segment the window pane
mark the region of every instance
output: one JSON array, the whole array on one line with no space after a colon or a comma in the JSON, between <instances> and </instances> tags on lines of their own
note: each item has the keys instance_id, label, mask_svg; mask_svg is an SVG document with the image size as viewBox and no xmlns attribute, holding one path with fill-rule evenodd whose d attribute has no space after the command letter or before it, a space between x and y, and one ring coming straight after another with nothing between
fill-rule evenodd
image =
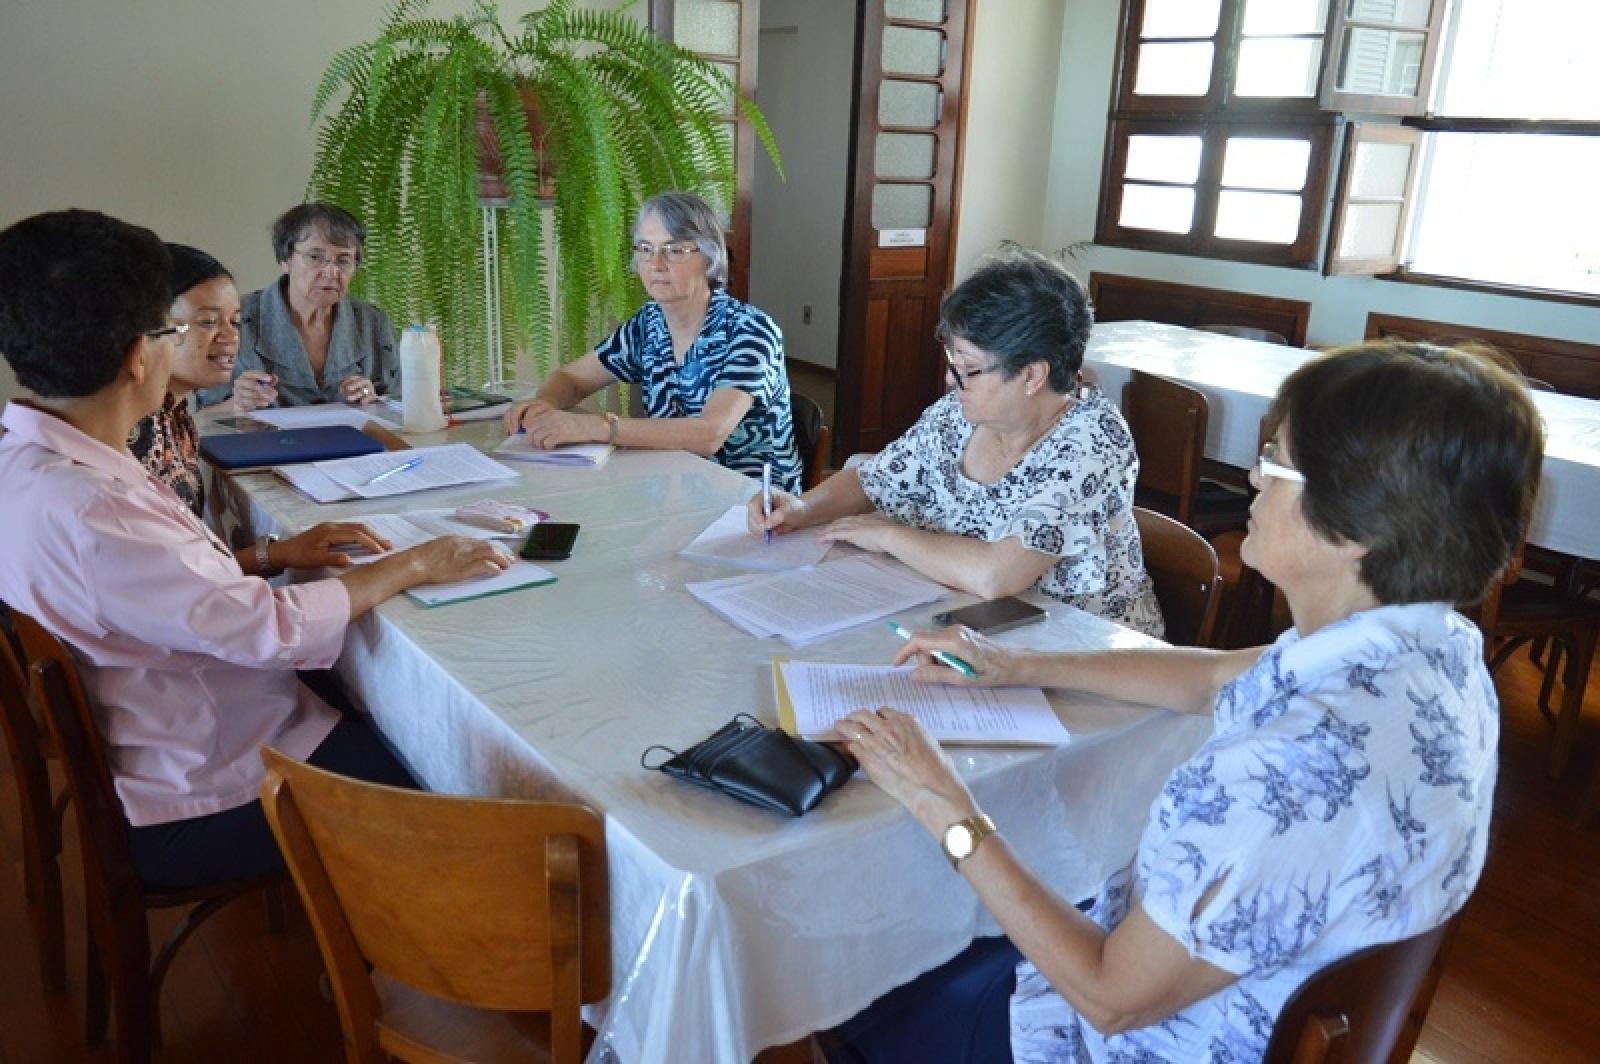
<instances>
[{"instance_id":1,"label":"window pane","mask_svg":"<svg viewBox=\"0 0 1600 1064\"><path fill-rule=\"evenodd\" d=\"M1123 195L1118 224L1124 227L1175 233L1189 233L1193 226L1195 192L1191 189L1127 183L1123 185Z\"/></svg>"},{"instance_id":2,"label":"window pane","mask_svg":"<svg viewBox=\"0 0 1600 1064\"><path fill-rule=\"evenodd\" d=\"M903 178L927 178L933 176L936 139L933 135L919 134L879 133L876 140L875 170L878 177Z\"/></svg>"},{"instance_id":3,"label":"window pane","mask_svg":"<svg viewBox=\"0 0 1600 1064\"><path fill-rule=\"evenodd\" d=\"M933 22L942 22L945 16L945 0L885 0L885 14L891 18L899 18Z\"/></svg>"},{"instance_id":4,"label":"window pane","mask_svg":"<svg viewBox=\"0 0 1600 1064\"><path fill-rule=\"evenodd\" d=\"M707 54L739 56L740 5L734 0L680 0L675 9L674 30L677 44L689 50Z\"/></svg>"},{"instance_id":5,"label":"window pane","mask_svg":"<svg viewBox=\"0 0 1600 1064\"><path fill-rule=\"evenodd\" d=\"M1432 134L1432 156L1421 193L1411 266L1421 272L1562 290L1600 294L1600 200L1594 193L1594 175L1600 172L1600 137L1508 134Z\"/></svg>"},{"instance_id":6,"label":"window pane","mask_svg":"<svg viewBox=\"0 0 1600 1064\"><path fill-rule=\"evenodd\" d=\"M1140 36L1147 38L1214 37L1218 27L1220 0L1147 0Z\"/></svg>"},{"instance_id":7,"label":"window pane","mask_svg":"<svg viewBox=\"0 0 1600 1064\"><path fill-rule=\"evenodd\" d=\"M940 91L936 85L919 82L885 80L880 83L879 118L880 124L931 128L937 125Z\"/></svg>"},{"instance_id":8,"label":"window pane","mask_svg":"<svg viewBox=\"0 0 1600 1064\"><path fill-rule=\"evenodd\" d=\"M1345 45L1337 87L1342 91L1380 95L1414 95L1418 88L1425 35L1353 27L1346 30Z\"/></svg>"},{"instance_id":9,"label":"window pane","mask_svg":"<svg viewBox=\"0 0 1600 1064\"><path fill-rule=\"evenodd\" d=\"M1309 141L1300 139L1228 138L1225 149L1221 184L1227 187L1296 191L1304 187L1307 174L1311 145Z\"/></svg>"},{"instance_id":10,"label":"window pane","mask_svg":"<svg viewBox=\"0 0 1600 1064\"><path fill-rule=\"evenodd\" d=\"M1137 95L1182 96L1204 96L1208 92L1211 78L1214 45L1208 42L1189 43L1147 43L1139 46L1134 91Z\"/></svg>"},{"instance_id":11,"label":"window pane","mask_svg":"<svg viewBox=\"0 0 1600 1064\"><path fill-rule=\"evenodd\" d=\"M1247 36L1311 33L1323 33L1327 26L1328 0L1248 0L1245 9L1242 33Z\"/></svg>"},{"instance_id":12,"label":"window pane","mask_svg":"<svg viewBox=\"0 0 1600 1064\"><path fill-rule=\"evenodd\" d=\"M1128 138L1128 154L1123 176L1130 179L1159 181L1186 184L1192 184L1198 179L1203 139L1197 135L1133 135Z\"/></svg>"},{"instance_id":13,"label":"window pane","mask_svg":"<svg viewBox=\"0 0 1600 1064\"><path fill-rule=\"evenodd\" d=\"M1347 12L1350 19L1368 20L1403 25L1421 26L1427 25L1431 11L1431 0L1349 0Z\"/></svg>"},{"instance_id":14,"label":"window pane","mask_svg":"<svg viewBox=\"0 0 1600 1064\"><path fill-rule=\"evenodd\" d=\"M712 63L716 68L728 78L728 89L719 94L723 104L721 113L725 115L733 115L736 108L733 94L738 84L739 69L737 65L730 63Z\"/></svg>"},{"instance_id":15,"label":"window pane","mask_svg":"<svg viewBox=\"0 0 1600 1064\"><path fill-rule=\"evenodd\" d=\"M1395 253L1402 208L1400 204L1354 204L1346 209L1343 229L1337 252L1338 256L1344 258L1391 258Z\"/></svg>"},{"instance_id":16,"label":"window pane","mask_svg":"<svg viewBox=\"0 0 1600 1064\"><path fill-rule=\"evenodd\" d=\"M1235 88L1236 95L1243 97L1310 97L1316 94L1321 59L1322 43L1320 39L1263 38L1240 41Z\"/></svg>"},{"instance_id":17,"label":"window pane","mask_svg":"<svg viewBox=\"0 0 1600 1064\"><path fill-rule=\"evenodd\" d=\"M1301 212L1301 198L1297 195L1229 190L1224 189L1219 195L1215 235L1219 237L1279 244L1291 244L1297 238Z\"/></svg>"},{"instance_id":18,"label":"window pane","mask_svg":"<svg viewBox=\"0 0 1600 1064\"><path fill-rule=\"evenodd\" d=\"M1357 144L1353 161L1350 192L1353 197L1403 197L1413 147L1407 144L1364 141Z\"/></svg>"},{"instance_id":19,"label":"window pane","mask_svg":"<svg viewBox=\"0 0 1600 1064\"><path fill-rule=\"evenodd\" d=\"M1600 120L1600 69L1594 60L1594 42L1600 39L1600 4L1592 0L1476 0L1461 7L1451 44L1451 64L1438 109L1443 114L1540 119Z\"/></svg>"},{"instance_id":20,"label":"window pane","mask_svg":"<svg viewBox=\"0 0 1600 1064\"><path fill-rule=\"evenodd\" d=\"M887 26L884 31L882 50L882 68L884 72L930 76L942 74L944 35L938 31L893 26Z\"/></svg>"},{"instance_id":21,"label":"window pane","mask_svg":"<svg viewBox=\"0 0 1600 1064\"><path fill-rule=\"evenodd\" d=\"M932 202L932 187L925 185L904 185L882 184L873 189L872 223L875 229L906 228L926 228L931 224Z\"/></svg>"}]
</instances>

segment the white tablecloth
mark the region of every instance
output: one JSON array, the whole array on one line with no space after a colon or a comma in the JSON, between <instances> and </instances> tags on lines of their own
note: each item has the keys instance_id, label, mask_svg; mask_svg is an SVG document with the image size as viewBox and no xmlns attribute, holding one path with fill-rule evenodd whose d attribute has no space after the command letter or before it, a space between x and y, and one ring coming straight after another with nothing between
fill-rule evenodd
<instances>
[{"instance_id":1,"label":"white tablecloth","mask_svg":"<svg viewBox=\"0 0 1600 1064\"><path fill-rule=\"evenodd\" d=\"M1258 426L1283 379L1314 353L1303 349L1228 337L1178 326L1146 322L1116 322L1095 325L1084 361L1112 401L1117 402L1133 368L1181 381L1205 393L1210 408L1205 457L1245 469L1256 459ZM1528 538L1529 543L1581 557L1600 558L1600 402L1549 392L1533 392L1534 401L1545 421L1547 438L1540 493Z\"/></svg>"},{"instance_id":2,"label":"white tablecloth","mask_svg":"<svg viewBox=\"0 0 1600 1064\"><path fill-rule=\"evenodd\" d=\"M490 497L524 501L583 526L572 560L550 565L561 577L556 585L430 610L396 598L352 627L338 671L430 789L518 798L569 792L606 814L611 882L614 993L591 1017L601 1032L591 1060L744 1062L762 1049L841 1022L887 990L958 953L974 936L998 931L933 841L898 807L865 780L857 780L802 819L788 820L643 770L638 757L652 743L685 748L742 711L775 722L769 665L774 654L843 662L887 662L898 642L884 625L870 625L801 649L745 635L695 602L683 584L731 572L675 554L730 504L750 497L756 485L739 475L683 453L621 452L600 472L525 466L518 482L361 503L317 507L265 474L233 479L225 492L236 515L255 530L295 530L325 519ZM1088 897L1133 851L1146 811L1169 770L1202 741L1210 722L1104 702L1062 701L1075 742L1057 751L959 748L956 759L982 802L1025 859L1069 898ZM1056 603L1048 622L1008 634L1021 644L1057 646L1139 645L1147 639ZM495 430L476 425L451 435L487 444ZM901 615L914 627L949 602Z\"/></svg>"}]
</instances>

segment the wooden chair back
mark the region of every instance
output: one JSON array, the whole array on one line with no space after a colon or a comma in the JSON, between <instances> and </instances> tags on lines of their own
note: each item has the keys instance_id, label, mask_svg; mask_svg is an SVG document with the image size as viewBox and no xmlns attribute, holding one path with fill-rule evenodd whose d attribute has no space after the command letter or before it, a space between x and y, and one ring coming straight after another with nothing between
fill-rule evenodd
<instances>
[{"instance_id":1,"label":"wooden chair back","mask_svg":"<svg viewBox=\"0 0 1600 1064\"><path fill-rule=\"evenodd\" d=\"M803 469L804 487L810 489L821 483L831 462L831 430L825 423L820 406L812 399L796 392L791 392L791 405L794 428Z\"/></svg>"},{"instance_id":2,"label":"wooden chair back","mask_svg":"<svg viewBox=\"0 0 1600 1064\"><path fill-rule=\"evenodd\" d=\"M1143 506L1153 507L1187 525L1191 522L1199 481L1209 414L1207 400L1201 392L1178 382L1134 369L1123 391L1122 406L1141 465L1137 485Z\"/></svg>"},{"instance_id":3,"label":"wooden chair back","mask_svg":"<svg viewBox=\"0 0 1600 1064\"><path fill-rule=\"evenodd\" d=\"M1398 942L1371 947L1344 958L1318 972L1292 995L1280 1013L1263 1059L1266 1064L1318 1064L1323 1061L1344 1064L1390 1061L1409 1062L1444 965L1449 945L1460 919L1457 915L1429 932Z\"/></svg>"},{"instance_id":4,"label":"wooden chair back","mask_svg":"<svg viewBox=\"0 0 1600 1064\"><path fill-rule=\"evenodd\" d=\"M296 762L270 748L264 750L263 806L312 921L332 982L352 1061L382 1060L380 1051L403 1052L387 1024L375 979L390 979L436 999L495 1010L548 1013L550 1050L555 1060L577 1061L581 1054L580 1004L601 999L610 992L609 898L603 820L579 805L453 797L386 787L345 778Z\"/></svg>"},{"instance_id":5,"label":"wooden chair back","mask_svg":"<svg viewBox=\"0 0 1600 1064\"><path fill-rule=\"evenodd\" d=\"M1218 615L1221 583L1218 559L1211 545L1195 531L1164 515L1136 506L1134 510L1146 569L1150 574L1163 615L1167 641L1175 645L1208 646L1212 644Z\"/></svg>"},{"instance_id":6,"label":"wooden chair back","mask_svg":"<svg viewBox=\"0 0 1600 1064\"><path fill-rule=\"evenodd\" d=\"M1252 326L1228 324L1214 324L1208 323L1193 325L1194 329L1220 335L1282 345L1288 345L1288 340L1282 334L1268 329Z\"/></svg>"},{"instance_id":7,"label":"wooden chair back","mask_svg":"<svg viewBox=\"0 0 1600 1064\"><path fill-rule=\"evenodd\" d=\"M54 744L36 710L22 645L10 609L0 602L0 734L4 735L16 787L21 821L24 892L39 951L41 978L46 988L53 991L65 989L64 918L59 859L62 847L60 820L63 809L51 793L48 762L54 755Z\"/></svg>"}]
</instances>

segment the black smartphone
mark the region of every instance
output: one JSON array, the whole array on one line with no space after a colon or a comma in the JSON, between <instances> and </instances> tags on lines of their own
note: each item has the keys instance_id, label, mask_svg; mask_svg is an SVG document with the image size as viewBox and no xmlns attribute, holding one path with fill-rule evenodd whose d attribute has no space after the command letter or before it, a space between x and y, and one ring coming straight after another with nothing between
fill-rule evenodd
<instances>
[{"instance_id":1,"label":"black smartphone","mask_svg":"<svg viewBox=\"0 0 1600 1064\"><path fill-rule=\"evenodd\" d=\"M519 552L522 558L532 560L558 560L570 557L580 526L574 523L561 523L541 522L533 527Z\"/></svg>"},{"instance_id":2,"label":"black smartphone","mask_svg":"<svg viewBox=\"0 0 1600 1064\"><path fill-rule=\"evenodd\" d=\"M932 619L936 623L942 625L964 625L978 632L993 634L1043 620L1047 615L1045 610L1013 596L1009 596L935 614Z\"/></svg>"}]
</instances>

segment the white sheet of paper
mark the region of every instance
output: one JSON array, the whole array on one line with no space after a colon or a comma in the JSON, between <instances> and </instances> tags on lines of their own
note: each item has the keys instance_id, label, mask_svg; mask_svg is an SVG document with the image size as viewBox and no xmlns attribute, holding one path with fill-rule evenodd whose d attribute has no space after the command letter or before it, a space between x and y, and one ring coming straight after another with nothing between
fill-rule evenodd
<instances>
[{"instance_id":1,"label":"white sheet of paper","mask_svg":"<svg viewBox=\"0 0 1600 1064\"><path fill-rule=\"evenodd\" d=\"M554 582L557 578L550 570L519 559L505 570L495 575L451 583L419 586L407 590L406 595L425 608L502 593L525 587L532 587Z\"/></svg>"},{"instance_id":2,"label":"white sheet of paper","mask_svg":"<svg viewBox=\"0 0 1600 1064\"><path fill-rule=\"evenodd\" d=\"M700 535L679 553L685 557L743 568L770 571L798 568L820 563L831 546L818 540L819 529L807 529L773 537L771 544L766 542L763 536L749 533L747 526L744 505L735 505L704 530Z\"/></svg>"},{"instance_id":3,"label":"white sheet of paper","mask_svg":"<svg viewBox=\"0 0 1600 1064\"><path fill-rule=\"evenodd\" d=\"M1070 735L1038 687L963 687L922 684L910 680L914 666L867 666L796 662L775 663L790 697L798 732L806 738L840 738L833 729L837 721L858 709L888 706L916 717L937 741L1058 745L1070 742Z\"/></svg>"},{"instance_id":4,"label":"white sheet of paper","mask_svg":"<svg viewBox=\"0 0 1600 1064\"><path fill-rule=\"evenodd\" d=\"M509 534L499 533L458 521L450 516L452 510L440 509L400 514L364 515L355 519L392 544L391 551L382 553L348 552L352 564L365 564L445 535L459 535L485 541L510 538Z\"/></svg>"},{"instance_id":5,"label":"white sheet of paper","mask_svg":"<svg viewBox=\"0 0 1600 1064\"><path fill-rule=\"evenodd\" d=\"M270 407L253 411L249 416L284 429L339 425L349 425L359 428L363 427L369 419L376 416L376 411L369 412L367 408L340 403L328 403L289 407Z\"/></svg>"},{"instance_id":6,"label":"white sheet of paper","mask_svg":"<svg viewBox=\"0 0 1600 1064\"><path fill-rule=\"evenodd\" d=\"M520 432L507 437L492 453L506 459L556 465L596 468L603 466L615 449L614 445L603 443L588 443L568 444L549 449L535 448L527 435Z\"/></svg>"},{"instance_id":7,"label":"white sheet of paper","mask_svg":"<svg viewBox=\"0 0 1600 1064\"><path fill-rule=\"evenodd\" d=\"M778 635L793 643L803 643L930 602L949 594L943 586L924 579L897 563L863 556L847 558L807 568L687 584L691 593L733 623L757 636Z\"/></svg>"},{"instance_id":8,"label":"white sheet of paper","mask_svg":"<svg viewBox=\"0 0 1600 1064\"><path fill-rule=\"evenodd\" d=\"M501 479L515 479L516 472L493 460L468 444L457 443L312 463L336 483L362 498L380 498L434 488L454 486ZM375 477L417 458L423 459L417 466L372 484L368 483Z\"/></svg>"},{"instance_id":9,"label":"white sheet of paper","mask_svg":"<svg viewBox=\"0 0 1600 1064\"><path fill-rule=\"evenodd\" d=\"M317 503L329 503L356 498L355 493L343 487L312 463L275 467L272 472L291 486Z\"/></svg>"}]
</instances>

